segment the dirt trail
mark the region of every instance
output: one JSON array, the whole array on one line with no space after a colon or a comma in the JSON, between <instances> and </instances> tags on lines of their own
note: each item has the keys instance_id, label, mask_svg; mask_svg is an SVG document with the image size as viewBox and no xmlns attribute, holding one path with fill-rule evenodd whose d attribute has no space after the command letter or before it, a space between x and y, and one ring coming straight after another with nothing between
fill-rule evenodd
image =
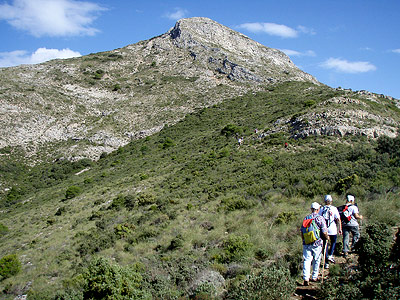
<instances>
[{"instance_id":1,"label":"dirt trail","mask_svg":"<svg viewBox=\"0 0 400 300\"><path fill-rule=\"evenodd\" d=\"M297 282L297 287L295 293L292 298L294 300L314 300L319 299L317 295L318 295L318 291L321 285L322 265L321 263L319 278L319 282L310 282L310 286L303 286L303 280L299 279ZM345 258L341 256L335 256L336 265L340 265L341 269L345 269L349 272L355 272L358 264L358 255L353 253ZM324 269L324 280L328 279L330 275L330 270L334 264L330 264L330 269Z\"/></svg>"}]
</instances>

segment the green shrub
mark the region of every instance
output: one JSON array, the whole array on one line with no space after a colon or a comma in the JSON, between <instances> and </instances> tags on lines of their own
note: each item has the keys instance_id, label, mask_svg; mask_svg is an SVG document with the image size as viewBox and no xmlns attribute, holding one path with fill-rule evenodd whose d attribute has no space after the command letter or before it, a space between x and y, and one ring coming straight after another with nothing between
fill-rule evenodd
<instances>
[{"instance_id":1,"label":"green shrub","mask_svg":"<svg viewBox=\"0 0 400 300\"><path fill-rule=\"evenodd\" d=\"M83 276L84 279L83 292L84 299L105 299L109 300L136 299L151 299L151 297L148 293L144 291L144 283L142 275L137 270L128 267L124 268L116 264L112 264L104 258L99 257L92 260Z\"/></svg>"},{"instance_id":2,"label":"green shrub","mask_svg":"<svg viewBox=\"0 0 400 300\"><path fill-rule=\"evenodd\" d=\"M232 195L228 195L228 196L222 198L221 203L222 206L228 211L232 211L242 209L246 209L251 207L255 204L250 200L246 200L243 196Z\"/></svg>"},{"instance_id":3,"label":"green shrub","mask_svg":"<svg viewBox=\"0 0 400 300\"><path fill-rule=\"evenodd\" d=\"M275 222L277 224L287 224L295 220L296 220L297 216L295 212L282 212L276 217Z\"/></svg>"},{"instance_id":4,"label":"green shrub","mask_svg":"<svg viewBox=\"0 0 400 300\"><path fill-rule=\"evenodd\" d=\"M228 124L221 130L221 134L227 136L227 137L230 136L238 134L240 134L244 131L238 126L233 124Z\"/></svg>"},{"instance_id":5,"label":"green shrub","mask_svg":"<svg viewBox=\"0 0 400 300\"><path fill-rule=\"evenodd\" d=\"M385 224L381 223L371 224L366 227L365 233L361 236L360 240L356 245L359 256L359 264L361 272L363 273L365 277L375 274L379 274L383 272L388 264L388 260L390 255L392 245L391 244L392 240L393 240L391 231L389 227Z\"/></svg>"},{"instance_id":6,"label":"green shrub","mask_svg":"<svg viewBox=\"0 0 400 300\"><path fill-rule=\"evenodd\" d=\"M15 275L19 273L21 269L21 264L18 258L15 254L12 254L4 256L0 259L0 281Z\"/></svg>"},{"instance_id":7,"label":"green shrub","mask_svg":"<svg viewBox=\"0 0 400 300\"><path fill-rule=\"evenodd\" d=\"M222 254L216 257L217 261L225 263L229 263L235 261L237 261L247 256L249 251L253 246L249 241L249 235L236 235L232 234L224 241L222 246L223 250Z\"/></svg>"},{"instance_id":8,"label":"green shrub","mask_svg":"<svg viewBox=\"0 0 400 300\"><path fill-rule=\"evenodd\" d=\"M172 239L169 246L168 245L168 250L173 250L178 249L183 247L184 243L184 239L182 235L178 234L177 236Z\"/></svg>"},{"instance_id":9,"label":"green shrub","mask_svg":"<svg viewBox=\"0 0 400 300\"><path fill-rule=\"evenodd\" d=\"M356 282L350 282L346 284L340 283L339 278L332 276L326 280L318 291L318 299L331 300L348 300L351 294L351 299L362 299L362 293ZM370 297L366 299L371 299Z\"/></svg>"},{"instance_id":10,"label":"green shrub","mask_svg":"<svg viewBox=\"0 0 400 300\"><path fill-rule=\"evenodd\" d=\"M121 209L125 206L125 197L123 195L119 195L115 198L114 198L110 206L110 209L120 210Z\"/></svg>"},{"instance_id":11,"label":"green shrub","mask_svg":"<svg viewBox=\"0 0 400 300\"><path fill-rule=\"evenodd\" d=\"M308 99L310 100L306 100L304 103L304 107L308 107L306 108L314 106L316 103L314 100Z\"/></svg>"},{"instance_id":12,"label":"green shrub","mask_svg":"<svg viewBox=\"0 0 400 300\"><path fill-rule=\"evenodd\" d=\"M99 80L104 76L105 72L102 70L98 70L94 73L94 77L92 78Z\"/></svg>"},{"instance_id":13,"label":"green shrub","mask_svg":"<svg viewBox=\"0 0 400 300\"><path fill-rule=\"evenodd\" d=\"M286 266L272 265L264 268L258 273L254 272L243 280L237 284L232 284L228 289L226 300L246 300L275 299L277 300L286 299L290 300L296 288L295 280L291 278L289 270Z\"/></svg>"},{"instance_id":14,"label":"green shrub","mask_svg":"<svg viewBox=\"0 0 400 300\"><path fill-rule=\"evenodd\" d=\"M336 184L335 187L335 191L340 194L342 194L346 192L346 190L350 189L352 186L360 184L360 179L358 175L357 174L353 174L353 175L340 179L339 180Z\"/></svg>"},{"instance_id":15,"label":"green shrub","mask_svg":"<svg viewBox=\"0 0 400 300\"><path fill-rule=\"evenodd\" d=\"M172 147L176 145L174 141L169 137L166 137L162 144L162 149L166 149Z\"/></svg>"},{"instance_id":16,"label":"green shrub","mask_svg":"<svg viewBox=\"0 0 400 300\"><path fill-rule=\"evenodd\" d=\"M145 192L143 192L139 194L137 198L138 204L140 206L148 205L153 204L156 202L156 198L153 194Z\"/></svg>"},{"instance_id":17,"label":"green shrub","mask_svg":"<svg viewBox=\"0 0 400 300\"><path fill-rule=\"evenodd\" d=\"M192 298L196 300L211 300L215 299L215 296L217 293L216 287L212 284L207 282L204 282L204 283L200 285L194 290Z\"/></svg>"},{"instance_id":18,"label":"green shrub","mask_svg":"<svg viewBox=\"0 0 400 300\"><path fill-rule=\"evenodd\" d=\"M65 198L67 199L71 199L77 196L81 193L81 188L77 186L71 186L66 190L65 194Z\"/></svg>"}]
</instances>

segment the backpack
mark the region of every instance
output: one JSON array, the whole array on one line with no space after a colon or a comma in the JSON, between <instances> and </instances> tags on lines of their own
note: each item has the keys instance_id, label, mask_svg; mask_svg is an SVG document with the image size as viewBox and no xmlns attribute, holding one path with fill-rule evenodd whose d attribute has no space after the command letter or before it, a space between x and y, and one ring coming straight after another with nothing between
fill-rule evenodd
<instances>
[{"instance_id":1,"label":"backpack","mask_svg":"<svg viewBox=\"0 0 400 300\"><path fill-rule=\"evenodd\" d=\"M322 217L325 219L326 223L328 229L331 223L331 211L330 207L325 206L324 208L323 206L323 210Z\"/></svg>"},{"instance_id":2,"label":"backpack","mask_svg":"<svg viewBox=\"0 0 400 300\"><path fill-rule=\"evenodd\" d=\"M339 207L338 208L339 213L341 221L343 224L347 224L351 221L352 217L352 215L349 211L348 209L352 204L348 205L343 205Z\"/></svg>"},{"instance_id":3,"label":"backpack","mask_svg":"<svg viewBox=\"0 0 400 300\"><path fill-rule=\"evenodd\" d=\"M315 221L315 217L312 216L312 215L308 215L303 221L301 229L305 244L311 244L313 243L320 238L320 230L318 226Z\"/></svg>"}]
</instances>

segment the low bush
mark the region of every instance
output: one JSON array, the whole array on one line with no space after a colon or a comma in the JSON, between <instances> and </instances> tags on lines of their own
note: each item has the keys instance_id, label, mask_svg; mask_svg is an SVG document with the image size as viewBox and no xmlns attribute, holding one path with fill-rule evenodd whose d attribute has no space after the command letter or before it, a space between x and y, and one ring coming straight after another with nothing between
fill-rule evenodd
<instances>
[{"instance_id":1,"label":"low bush","mask_svg":"<svg viewBox=\"0 0 400 300\"><path fill-rule=\"evenodd\" d=\"M292 296L296 288L295 280L290 276L290 272L287 266L274 264L264 268L258 273L254 272L243 280L236 284L232 284L228 289L226 300L245 300L274 299L278 300L285 299L291 299Z\"/></svg>"},{"instance_id":2,"label":"low bush","mask_svg":"<svg viewBox=\"0 0 400 300\"><path fill-rule=\"evenodd\" d=\"M71 186L66 190L65 194L65 198L67 199L71 199L77 196L81 193L81 188L77 186Z\"/></svg>"},{"instance_id":3,"label":"low bush","mask_svg":"<svg viewBox=\"0 0 400 300\"><path fill-rule=\"evenodd\" d=\"M87 269L83 274L84 283L83 286L83 293L84 299L103 299L111 300L134 299L151 299L151 295L146 292L143 277L138 271L133 268L125 267L110 263L106 258L99 257L92 260Z\"/></svg>"},{"instance_id":4,"label":"low bush","mask_svg":"<svg viewBox=\"0 0 400 300\"><path fill-rule=\"evenodd\" d=\"M21 264L16 254L11 254L9 255L3 256L0 260L0 281L15 275L19 273L21 269Z\"/></svg>"},{"instance_id":5,"label":"low bush","mask_svg":"<svg viewBox=\"0 0 400 300\"><path fill-rule=\"evenodd\" d=\"M217 261L224 263L228 263L239 260L249 255L247 254L253 246L249 241L249 235L236 235L232 234L224 241L222 247L224 252L216 257Z\"/></svg>"}]
</instances>

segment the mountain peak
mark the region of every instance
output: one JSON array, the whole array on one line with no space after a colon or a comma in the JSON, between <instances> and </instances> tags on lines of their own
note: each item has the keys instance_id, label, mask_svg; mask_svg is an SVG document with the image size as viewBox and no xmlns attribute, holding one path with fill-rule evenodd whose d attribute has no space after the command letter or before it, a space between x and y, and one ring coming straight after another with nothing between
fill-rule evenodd
<instances>
[{"instance_id":1,"label":"mountain peak","mask_svg":"<svg viewBox=\"0 0 400 300\"><path fill-rule=\"evenodd\" d=\"M174 44L178 47L190 50L199 59L203 53L203 58L209 61L224 60L228 59L230 63L237 67L241 67L244 72L252 75L250 76L237 76L237 79L244 79L261 82L270 82L291 80L318 82L315 78L297 68L287 55L276 49L267 47L251 39L245 35L208 18L202 17L193 17L179 20L172 29L168 32Z\"/></svg>"}]
</instances>

